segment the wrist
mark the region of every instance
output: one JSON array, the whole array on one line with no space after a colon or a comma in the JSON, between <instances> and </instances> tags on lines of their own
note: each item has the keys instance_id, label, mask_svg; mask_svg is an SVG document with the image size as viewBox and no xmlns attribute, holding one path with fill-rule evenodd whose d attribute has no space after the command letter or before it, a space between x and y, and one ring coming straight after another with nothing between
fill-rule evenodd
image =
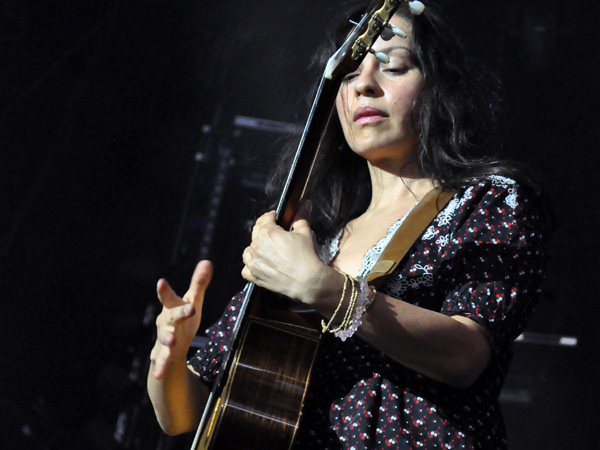
<instances>
[{"instance_id":1,"label":"wrist","mask_svg":"<svg viewBox=\"0 0 600 450\"><path fill-rule=\"evenodd\" d=\"M302 290L303 296L300 300L304 303L310 305L322 313L325 314L334 310L342 293L344 282L344 278L342 274L326 264L322 264L305 283Z\"/></svg>"},{"instance_id":2,"label":"wrist","mask_svg":"<svg viewBox=\"0 0 600 450\"><path fill-rule=\"evenodd\" d=\"M323 315L329 318L328 320L321 320L322 333L330 332L343 341L353 336L358 329L362 324L362 317L375 299L377 292L374 287L368 285L367 280L363 277L353 277L343 272L340 273L343 279L342 290L337 305L333 311L320 311Z\"/></svg>"}]
</instances>

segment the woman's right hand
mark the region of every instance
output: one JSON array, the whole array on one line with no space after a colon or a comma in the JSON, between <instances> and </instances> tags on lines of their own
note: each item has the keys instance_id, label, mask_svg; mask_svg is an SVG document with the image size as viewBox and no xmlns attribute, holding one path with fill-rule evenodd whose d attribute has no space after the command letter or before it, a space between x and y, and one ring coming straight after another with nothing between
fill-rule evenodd
<instances>
[{"instance_id":1,"label":"woman's right hand","mask_svg":"<svg viewBox=\"0 0 600 450\"><path fill-rule=\"evenodd\" d=\"M158 297L163 306L162 310L156 319L157 333L157 338L150 356L152 367L151 372L156 379L163 379L170 364L184 362L187 358L187 353L192 341L198 330L200 323L201 313L205 292L210 282L212 274L212 265L210 261L201 261L197 265L191 280L190 286L184 297L178 297L165 279L160 279L157 284L157 291Z\"/></svg>"}]
</instances>

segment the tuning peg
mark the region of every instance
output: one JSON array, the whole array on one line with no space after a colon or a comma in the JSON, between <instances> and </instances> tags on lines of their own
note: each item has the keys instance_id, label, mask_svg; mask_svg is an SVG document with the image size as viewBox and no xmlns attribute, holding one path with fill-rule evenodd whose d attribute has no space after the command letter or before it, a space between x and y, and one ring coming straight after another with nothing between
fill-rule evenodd
<instances>
[{"instance_id":1,"label":"tuning peg","mask_svg":"<svg viewBox=\"0 0 600 450\"><path fill-rule=\"evenodd\" d=\"M393 24L392 23L388 23L387 25L386 23L386 28L390 30L393 34L402 38L406 38L408 36L407 35L404 31Z\"/></svg>"},{"instance_id":2,"label":"tuning peg","mask_svg":"<svg viewBox=\"0 0 600 450\"><path fill-rule=\"evenodd\" d=\"M371 48L370 50L369 48L369 52L374 55L377 60L385 64L388 64L390 61L390 59L388 55L382 52L378 52L374 50Z\"/></svg>"},{"instance_id":3,"label":"tuning peg","mask_svg":"<svg viewBox=\"0 0 600 450\"><path fill-rule=\"evenodd\" d=\"M419 15L424 11L425 7L425 5L421 2L416 0L409 2L409 6L410 12L414 15Z\"/></svg>"}]
</instances>

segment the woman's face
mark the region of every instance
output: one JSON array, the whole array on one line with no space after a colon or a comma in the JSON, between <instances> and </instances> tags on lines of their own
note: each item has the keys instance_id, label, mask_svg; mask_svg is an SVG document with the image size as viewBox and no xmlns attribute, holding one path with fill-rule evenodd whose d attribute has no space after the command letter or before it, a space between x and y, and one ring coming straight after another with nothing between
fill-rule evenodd
<instances>
[{"instance_id":1,"label":"woman's face","mask_svg":"<svg viewBox=\"0 0 600 450\"><path fill-rule=\"evenodd\" d=\"M345 137L352 150L376 165L379 160L403 165L413 160L418 139L412 123L412 117L414 101L422 85L423 78L419 68L415 66L411 58L411 24L404 18L395 14L391 22L409 34L406 40L395 35L389 42L379 38L373 46L373 50L385 52L390 58L390 62L386 64L379 62L372 54L368 54L358 69L347 76L343 82L337 97L336 107Z\"/></svg>"}]
</instances>

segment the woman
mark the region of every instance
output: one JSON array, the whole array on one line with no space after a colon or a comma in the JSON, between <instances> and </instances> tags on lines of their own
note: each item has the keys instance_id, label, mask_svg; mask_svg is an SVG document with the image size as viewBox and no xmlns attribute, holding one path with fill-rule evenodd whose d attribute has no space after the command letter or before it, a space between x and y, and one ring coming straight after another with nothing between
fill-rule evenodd
<instances>
[{"instance_id":1,"label":"woman","mask_svg":"<svg viewBox=\"0 0 600 450\"><path fill-rule=\"evenodd\" d=\"M498 399L510 358L512 341L520 334L538 299L542 275L542 219L531 189L525 181L515 182L515 170L481 154L488 149L489 102L482 99L456 41L429 4L423 15L414 17L402 6L391 21L409 35L405 38L378 39L373 48L390 56L388 65L368 54L358 70L346 76L335 103L339 124L328 136L327 149L311 186L312 205L306 202L289 233L276 225L273 211L261 216L253 228L251 245L243 252L243 278L315 308L323 316L324 334L295 446L300 449L459 448L505 449L506 440ZM186 353L199 325L201 307L211 271L210 262L199 263L188 292L181 300L162 279L158 284L158 295L165 308L157 319L158 337L151 356L152 365L147 384L160 424L167 433L175 434L195 429L210 381L214 378L240 298L235 296L221 320L209 330L210 344L189 362L195 374L186 367ZM409 254L379 292L367 287L363 279L405 216L436 185L457 193L413 246Z\"/></svg>"}]
</instances>

